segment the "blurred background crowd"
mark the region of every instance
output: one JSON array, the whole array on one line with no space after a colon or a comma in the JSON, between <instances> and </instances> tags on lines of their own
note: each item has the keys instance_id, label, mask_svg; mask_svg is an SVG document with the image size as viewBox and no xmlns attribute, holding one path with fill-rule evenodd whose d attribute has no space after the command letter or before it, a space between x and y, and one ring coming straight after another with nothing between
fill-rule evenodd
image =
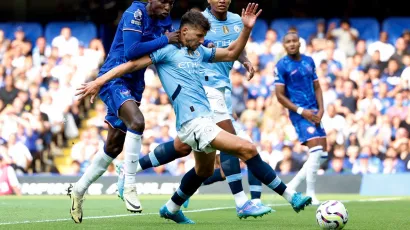
<instances>
[{"instance_id":1,"label":"blurred background crowd","mask_svg":"<svg viewBox=\"0 0 410 230\"><path fill-rule=\"evenodd\" d=\"M75 36L69 27L63 27L57 36L48 41L45 37L27 38L23 27L15 26L11 40L0 28L0 167L13 167L16 174L47 173L57 173L65 175L78 175L83 173L97 151L103 147L107 132L107 126L104 122L105 106L101 101L91 104L87 101L78 102L74 96L76 87L95 78L107 52L101 40L96 37L85 43ZM410 131L410 32L405 30L397 38L391 39L388 31L381 31L378 39L373 41L362 39L359 31L346 19L336 24L318 20L316 26L316 32L309 35L301 36L301 52L313 58L324 98L325 112L322 122L327 133L329 161L322 165L319 173L351 173L355 174L378 173L397 173L410 171L409 135ZM264 39L249 40L246 51L257 72L251 81L246 80L246 70L237 62L231 73L234 112L238 120L257 145L263 159L281 174L290 174L298 171L307 158L307 149L297 141L297 135L288 118L288 112L276 100L273 74L276 62L285 55L279 35L287 32L269 29L263 33ZM149 154L158 144L172 140L176 136L175 115L154 68L150 67L145 73L146 87L140 107L145 117L146 124L143 138L142 155ZM181 175L193 167L194 159L190 156L144 172L158 174ZM115 175L113 164L105 174ZM299 30L291 25L287 30ZM241 168L246 171L244 163ZM123 159L121 154L118 161Z\"/></svg>"}]
</instances>

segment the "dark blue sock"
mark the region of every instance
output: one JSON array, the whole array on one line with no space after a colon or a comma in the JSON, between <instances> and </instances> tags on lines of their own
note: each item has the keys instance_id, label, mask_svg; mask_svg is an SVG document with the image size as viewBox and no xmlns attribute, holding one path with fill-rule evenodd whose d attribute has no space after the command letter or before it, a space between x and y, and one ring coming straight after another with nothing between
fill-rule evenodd
<instances>
[{"instance_id":1,"label":"dark blue sock","mask_svg":"<svg viewBox=\"0 0 410 230\"><path fill-rule=\"evenodd\" d=\"M185 174L181 181L180 187L177 190L171 198L174 203L181 206L187 199L192 196L201 185L207 178L198 176L195 171L195 168L193 168Z\"/></svg>"},{"instance_id":2,"label":"dark blue sock","mask_svg":"<svg viewBox=\"0 0 410 230\"><path fill-rule=\"evenodd\" d=\"M222 178L221 171L221 169L219 168L214 170L214 174L203 182L203 185L209 185L219 181L223 181L226 179Z\"/></svg>"},{"instance_id":3,"label":"dark blue sock","mask_svg":"<svg viewBox=\"0 0 410 230\"><path fill-rule=\"evenodd\" d=\"M250 187L251 199L260 199L261 197L262 189L262 185L261 181L260 181L254 176L250 170L248 170L248 179Z\"/></svg>"},{"instance_id":4,"label":"dark blue sock","mask_svg":"<svg viewBox=\"0 0 410 230\"><path fill-rule=\"evenodd\" d=\"M220 158L221 166L227 180L232 193L232 194L236 194L242 191L243 191L242 182L242 177L241 173L239 160L238 158L228 154L221 152L220 154Z\"/></svg>"},{"instance_id":5,"label":"dark blue sock","mask_svg":"<svg viewBox=\"0 0 410 230\"><path fill-rule=\"evenodd\" d=\"M151 152L147 155L139 159L139 163L141 167L143 170L161 165L163 165L172 161L180 157L180 155L176 151L174 145L174 141L170 141L170 142L163 143L159 145L155 148L153 152Z\"/></svg>"},{"instance_id":6,"label":"dark blue sock","mask_svg":"<svg viewBox=\"0 0 410 230\"><path fill-rule=\"evenodd\" d=\"M287 187L276 174L274 170L265 162L262 160L259 154L257 154L257 155L250 159L246 161L248 168L256 178L280 195L282 195L286 189Z\"/></svg>"}]
</instances>

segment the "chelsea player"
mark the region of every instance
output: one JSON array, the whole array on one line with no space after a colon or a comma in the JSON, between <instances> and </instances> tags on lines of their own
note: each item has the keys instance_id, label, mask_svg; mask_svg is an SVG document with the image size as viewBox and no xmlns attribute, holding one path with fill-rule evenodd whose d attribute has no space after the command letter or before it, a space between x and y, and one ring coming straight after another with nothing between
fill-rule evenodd
<instances>
[{"instance_id":1,"label":"chelsea player","mask_svg":"<svg viewBox=\"0 0 410 230\"><path fill-rule=\"evenodd\" d=\"M84 174L76 184L69 187L68 192L72 202L70 211L73 221L81 224L83 214L82 207L84 194L90 185L102 175L110 164L124 149L125 155L125 180L124 197L126 208L132 212L141 212L142 208L137 196L135 185L135 176L141 145L141 136L144 129L144 117L138 107L144 90L144 77L145 67L135 72L126 74L103 85L100 92L100 96L108 108L106 121L109 125L107 140L103 151L98 152ZM177 43L179 38L178 32L166 33L172 30L172 22L169 16L175 0L149 0L147 4L135 0L124 13L119 24L109 53L98 75L99 77L114 67L147 54L164 47L170 43Z\"/></svg>"},{"instance_id":2,"label":"chelsea player","mask_svg":"<svg viewBox=\"0 0 410 230\"><path fill-rule=\"evenodd\" d=\"M236 60L244 48L257 18L262 11L257 12L258 4L251 3L242 13L242 22L244 27L237 40L225 48L210 49L200 45L204 40L205 35L210 28L208 20L199 12L191 10L182 17L180 26L181 34L180 38L181 46L171 45L154 52L149 56L145 56L137 60L128 62L116 67L94 82L87 84L93 90L98 90L101 85L110 80L131 72L144 68L151 64L155 64L162 84L172 104L177 117L177 123L178 139L189 146L194 150L195 162L195 167L185 174L179 187L172 197L160 210L160 216L182 224L190 224L195 222L185 217L180 209L181 205L196 191L207 178L213 174L215 158L215 150L224 151L237 157L244 161L255 176L270 188L285 198L297 213L312 202L310 197L305 197L286 187L286 186L267 163L263 161L257 152L256 146L250 142L225 131L215 124L214 117L204 89L201 82L199 73L202 62L211 62L232 61ZM248 201L244 206L244 211L256 205ZM90 90L81 91L81 94L87 94Z\"/></svg>"},{"instance_id":3,"label":"chelsea player","mask_svg":"<svg viewBox=\"0 0 410 230\"><path fill-rule=\"evenodd\" d=\"M312 197L312 204L318 205L319 203L315 195L315 184L318 170L321 164L327 160L328 153L326 151L326 134L321 122L322 117L324 112L322 91L316 73L315 65L313 59L305 55L300 54L299 50L300 46L299 37L297 33L291 32L286 34L283 40L283 45L288 55L284 57L277 63L275 71L275 89L278 100L281 104L289 110L290 119L298 135L298 140L309 148L309 156L302 168L295 177L287 186L295 190L299 183L306 179L307 189L305 194Z\"/></svg>"}]
</instances>

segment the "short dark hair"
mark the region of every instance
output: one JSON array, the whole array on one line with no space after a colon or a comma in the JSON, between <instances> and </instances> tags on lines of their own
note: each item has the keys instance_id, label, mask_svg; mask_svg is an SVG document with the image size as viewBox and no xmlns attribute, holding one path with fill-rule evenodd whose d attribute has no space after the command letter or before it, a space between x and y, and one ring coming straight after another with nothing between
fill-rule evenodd
<instances>
[{"instance_id":1,"label":"short dark hair","mask_svg":"<svg viewBox=\"0 0 410 230\"><path fill-rule=\"evenodd\" d=\"M187 24L194 26L198 28L201 28L206 31L206 32L210 30L210 24L207 18L204 17L202 13L196 10L192 9L191 9L183 15L181 19L180 28Z\"/></svg>"},{"instance_id":2,"label":"short dark hair","mask_svg":"<svg viewBox=\"0 0 410 230\"><path fill-rule=\"evenodd\" d=\"M288 35L293 35L297 36L298 40L300 37L298 33L293 31L288 31L290 32L287 32L283 38L283 42Z\"/></svg>"}]
</instances>

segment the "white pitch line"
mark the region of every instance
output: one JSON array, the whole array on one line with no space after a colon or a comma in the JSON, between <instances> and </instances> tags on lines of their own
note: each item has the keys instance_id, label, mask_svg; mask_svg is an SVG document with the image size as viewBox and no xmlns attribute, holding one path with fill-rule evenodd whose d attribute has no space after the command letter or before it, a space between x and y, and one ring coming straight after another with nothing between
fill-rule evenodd
<instances>
[{"instance_id":1,"label":"white pitch line","mask_svg":"<svg viewBox=\"0 0 410 230\"><path fill-rule=\"evenodd\" d=\"M28 221L30 220L24 221L6 222L0 223L0 226L5 225L31 224L36 223L44 223L57 222L72 221L72 219L70 218L62 218L58 219L42 220ZM152 213L130 214L109 215L105 216L96 216L86 217L82 218L85 220L90 219L106 219L124 217L136 216L159 215L159 214L160 213L156 212ZM403 198L375 198L373 199L348 200L341 201L342 203L357 202L377 202L397 200L401 200ZM193 213L213 211L232 209L236 208L234 207L218 207L216 208L209 208L193 210L187 210L183 212L185 213ZM269 204L266 206L277 207L290 205L287 203L284 203L280 204Z\"/></svg>"}]
</instances>

